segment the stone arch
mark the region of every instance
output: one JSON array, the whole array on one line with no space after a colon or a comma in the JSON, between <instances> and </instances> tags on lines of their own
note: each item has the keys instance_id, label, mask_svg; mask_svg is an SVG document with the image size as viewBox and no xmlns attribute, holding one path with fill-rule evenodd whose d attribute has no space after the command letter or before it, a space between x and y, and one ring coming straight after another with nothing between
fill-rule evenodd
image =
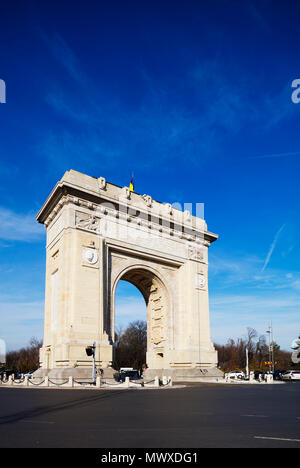
<instances>
[{"instance_id":1,"label":"stone arch","mask_svg":"<svg viewBox=\"0 0 300 468\"><path fill-rule=\"evenodd\" d=\"M107 376L113 376L112 361L114 322L115 287L121 278L131 282L140 289L148 306L149 340L147 363L149 368L146 376L167 375L179 378L198 379L204 371L216 375L217 354L210 337L208 282L208 248L219 236L208 231L205 219L189 215L173 205L160 203L150 196L143 196L108 182L103 178L94 178L72 170L67 172L56 185L37 215L37 220L47 228L47 244L44 342L40 354L41 370L46 374L50 368L51 376L58 375L89 376L92 361L85 351L86 346L96 343L95 360L97 366L105 370ZM59 271L59 285L57 291L57 313L54 314L52 274Z\"/></svg>"},{"instance_id":2,"label":"stone arch","mask_svg":"<svg viewBox=\"0 0 300 468\"><path fill-rule=\"evenodd\" d=\"M147 365L152 368L163 368L165 359L170 345L169 326L169 321L172 314L172 299L165 280L157 269L141 263L137 263L126 267L121 270L116 277L112 285L111 298L110 322L112 326L111 333L112 341L114 341L115 301L116 288L120 280L127 281L135 286L140 291L144 298L147 310Z\"/></svg>"}]
</instances>

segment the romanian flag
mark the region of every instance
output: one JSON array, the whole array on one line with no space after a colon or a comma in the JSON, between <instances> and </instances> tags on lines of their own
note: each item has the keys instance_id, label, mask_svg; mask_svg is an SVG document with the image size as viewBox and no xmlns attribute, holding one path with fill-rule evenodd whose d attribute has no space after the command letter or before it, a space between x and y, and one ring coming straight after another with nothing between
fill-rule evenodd
<instances>
[{"instance_id":1,"label":"romanian flag","mask_svg":"<svg viewBox=\"0 0 300 468\"><path fill-rule=\"evenodd\" d=\"M131 181L129 187L130 192L134 192L134 176L132 175Z\"/></svg>"}]
</instances>

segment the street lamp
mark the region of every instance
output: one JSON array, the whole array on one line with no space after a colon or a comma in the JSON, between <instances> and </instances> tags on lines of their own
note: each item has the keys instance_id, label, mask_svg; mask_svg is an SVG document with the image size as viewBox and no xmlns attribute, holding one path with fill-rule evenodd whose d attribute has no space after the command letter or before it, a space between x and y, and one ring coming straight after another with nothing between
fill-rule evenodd
<instances>
[{"instance_id":1,"label":"street lamp","mask_svg":"<svg viewBox=\"0 0 300 468\"><path fill-rule=\"evenodd\" d=\"M269 369L271 372L271 366L274 373L274 347L273 332L272 321L270 325L269 324L269 328L266 332L269 336Z\"/></svg>"},{"instance_id":2,"label":"street lamp","mask_svg":"<svg viewBox=\"0 0 300 468\"><path fill-rule=\"evenodd\" d=\"M269 338L269 348L268 346L269 352L269 371L272 369L270 369L271 367L271 351L270 346L271 348L270 337L270 330L267 330L266 333L268 334Z\"/></svg>"},{"instance_id":3,"label":"street lamp","mask_svg":"<svg viewBox=\"0 0 300 468\"><path fill-rule=\"evenodd\" d=\"M248 348L246 348L246 377L249 378L249 355Z\"/></svg>"}]
</instances>

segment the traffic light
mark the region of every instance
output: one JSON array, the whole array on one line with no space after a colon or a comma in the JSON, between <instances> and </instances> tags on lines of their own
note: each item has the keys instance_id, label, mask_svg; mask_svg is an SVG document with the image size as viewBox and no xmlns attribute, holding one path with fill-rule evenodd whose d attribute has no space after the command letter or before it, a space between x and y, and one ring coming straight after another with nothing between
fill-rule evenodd
<instances>
[{"instance_id":1,"label":"traffic light","mask_svg":"<svg viewBox=\"0 0 300 468\"><path fill-rule=\"evenodd\" d=\"M89 346L87 347L86 348L86 352L87 356L93 356L94 354L94 346Z\"/></svg>"},{"instance_id":2,"label":"traffic light","mask_svg":"<svg viewBox=\"0 0 300 468\"><path fill-rule=\"evenodd\" d=\"M94 385L96 382L96 374L97 374L95 358L96 344L96 342L94 342L92 346L87 346L85 349L87 356L90 357L92 356L93 360L92 369L92 381Z\"/></svg>"}]
</instances>

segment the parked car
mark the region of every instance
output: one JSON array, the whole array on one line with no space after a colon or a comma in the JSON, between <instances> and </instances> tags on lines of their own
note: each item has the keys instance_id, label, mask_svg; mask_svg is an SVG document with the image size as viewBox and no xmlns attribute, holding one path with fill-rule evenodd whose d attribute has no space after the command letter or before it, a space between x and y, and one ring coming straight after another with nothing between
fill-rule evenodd
<instances>
[{"instance_id":1,"label":"parked car","mask_svg":"<svg viewBox=\"0 0 300 468\"><path fill-rule=\"evenodd\" d=\"M126 377L129 377L130 380L136 380L141 379L141 378L137 370L131 370L129 371L121 371L119 374L118 381L120 382L124 382Z\"/></svg>"},{"instance_id":2,"label":"parked car","mask_svg":"<svg viewBox=\"0 0 300 468\"><path fill-rule=\"evenodd\" d=\"M265 371L262 371L258 370L260 371L255 371L254 374L255 380L259 380L259 376L262 375L263 377L269 372Z\"/></svg>"},{"instance_id":3,"label":"parked car","mask_svg":"<svg viewBox=\"0 0 300 468\"><path fill-rule=\"evenodd\" d=\"M299 380L300 382L300 370L289 370L282 374L282 377L281 375L282 380L290 381L294 381Z\"/></svg>"},{"instance_id":4,"label":"parked car","mask_svg":"<svg viewBox=\"0 0 300 468\"><path fill-rule=\"evenodd\" d=\"M5 375L7 380L10 375L14 375L14 378L17 379L21 378L21 374L20 372L8 369L5 370L1 370L0 375L0 379L3 379Z\"/></svg>"},{"instance_id":5,"label":"parked car","mask_svg":"<svg viewBox=\"0 0 300 468\"><path fill-rule=\"evenodd\" d=\"M281 370L275 370L273 373L273 379L276 380L282 380L282 375L287 371Z\"/></svg>"},{"instance_id":6,"label":"parked car","mask_svg":"<svg viewBox=\"0 0 300 468\"><path fill-rule=\"evenodd\" d=\"M227 374L229 378L234 379L234 378L243 379L245 378L245 373L243 371L239 370L234 370L232 371L231 371Z\"/></svg>"}]
</instances>

